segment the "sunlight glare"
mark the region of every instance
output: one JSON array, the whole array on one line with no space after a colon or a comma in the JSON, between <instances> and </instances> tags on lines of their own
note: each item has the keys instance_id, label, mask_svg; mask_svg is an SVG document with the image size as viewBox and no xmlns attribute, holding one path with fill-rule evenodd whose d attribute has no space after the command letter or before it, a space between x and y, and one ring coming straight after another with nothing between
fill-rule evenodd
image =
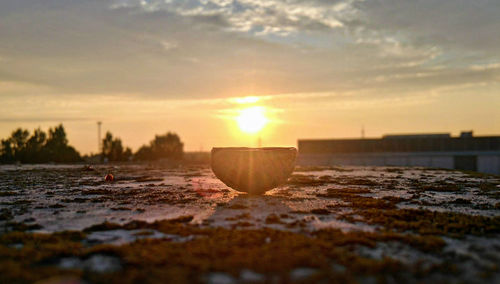
<instances>
[{"instance_id":1,"label":"sunlight glare","mask_svg":"<svg viewBox=\"0 0 500 284\"><path fill-rule=\"evenodd\" d=\"M240 104L250 104L258 102L260 100L259 97L253 96L248 96L244 97L237 97L232 99L233 102Z\"/></svg>"},{"instance_id":2,"label":"sunlight glare","mask_svg":"<svg viewBox=\"0 0 500 284\"><path fill-rule=\"evenodd\" d=\"M249 133L255 133L261 130L268 123L268 119L265 115L265 108L260 106L255 106L247 108L241 110L236 120L240 129L244 132Z\"/></svg>"}]
</instances>

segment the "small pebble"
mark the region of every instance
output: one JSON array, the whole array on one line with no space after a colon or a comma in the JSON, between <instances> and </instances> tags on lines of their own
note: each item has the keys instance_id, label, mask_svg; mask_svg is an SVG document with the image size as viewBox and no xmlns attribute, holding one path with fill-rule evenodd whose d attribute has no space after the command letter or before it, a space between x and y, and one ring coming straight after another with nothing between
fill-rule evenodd
<instances>
[{"instance_id":1,"label":"small pebble","mask_svg":"<svg viewBox=\"0 0 500 284\"><path fill-rule=\"evenodd\" d=\"M114 180L114 176L111 174L107 174L105 177L105 181L108 182L113 182Z\"/></svg>"}]
</instances>

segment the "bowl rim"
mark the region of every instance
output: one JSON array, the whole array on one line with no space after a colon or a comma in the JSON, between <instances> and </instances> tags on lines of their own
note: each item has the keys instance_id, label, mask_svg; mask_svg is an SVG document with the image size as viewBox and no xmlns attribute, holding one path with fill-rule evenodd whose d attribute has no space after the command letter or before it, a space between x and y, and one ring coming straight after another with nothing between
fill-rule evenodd
<instances>
[{"instance_id":1,"label":"bowl rim","mask_svg":"<svg viewBox=\"0 0 500 284\"><path fill-rule=\"evenodd\" d=\"M213 147L211 151L211 152L224 151L222 150L237 151L247 152L258 151L274 151L293 150L297 151L298 150L294 147Z\"/></svg>"}]
</instances>

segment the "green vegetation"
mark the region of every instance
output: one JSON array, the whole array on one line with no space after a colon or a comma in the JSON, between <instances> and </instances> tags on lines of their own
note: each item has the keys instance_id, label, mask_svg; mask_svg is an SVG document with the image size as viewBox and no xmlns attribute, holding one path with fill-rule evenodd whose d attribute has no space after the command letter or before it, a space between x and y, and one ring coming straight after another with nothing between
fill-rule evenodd
<instances>
[{"instance_id":1,"label":"green vegetation","mask_svg":"<svg viewBox=\"0 0 500 284\"><path fill-rule=\"evenodd\" d=\"M80 154L71 146L68 143L65 130L62 124L49 129L48 135L40 129L35 129L32 135L26 130L20 128L12 132L9 138L1 140L0 159L0 163L13 163L17 162L28 163L39 163L56 162L60 163L75 162L81 161Z\"/></svg>"}]
</instances>

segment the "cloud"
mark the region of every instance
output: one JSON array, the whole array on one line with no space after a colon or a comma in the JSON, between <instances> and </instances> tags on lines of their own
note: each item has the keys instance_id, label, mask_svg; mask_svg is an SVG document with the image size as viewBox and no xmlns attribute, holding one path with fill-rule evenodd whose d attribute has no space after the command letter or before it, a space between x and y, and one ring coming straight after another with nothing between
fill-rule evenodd
<instances>
[{"instance_id":1,"label":"cloud","mask_svg":"<svg viewBox=\"0 0 500 284\"><path fill-rule=\"evenodd\" d=\"M361 93L368 89L377 89L387 96L407 95L457 83L491 83L499 81L498 69L491 67L499 61L500 38L495 33L500 30L499 5L494 1L406 1L384 0L371 1L351 0L328 1L324 0L254 1L202 0L178 1L150 0L78 1L56 0L37 2L20 0L0 2L0 38L10 39L0 42L1 63L0 68L0 81L21 82L35 86L44 86L43 91L25 90L26 94L85 94L89 95L138 96L150 99L182 99L306 93ZM0 90L4 96L12 93Z\"/></svg>"},{"instance_id":2,"label":"cloud","mask_svg":"<svg viewBox=\"0 0 500 284\"><path fill-rule=\"evenodd\" d=\"M266 35L271 34L285 36L294 32L302 32L306 30L324 30L342 26L342 23L338 20L339 16L347 8L346 2L340 1L321 2L311 1L281 1L271 0L267 1L251 0L229 1L225 0L171 1L154 0L150 1L132 0L117 0L109 7L113 9L130 8L137 8L147 12L165 11L188 17L199 17L218 16L218 18L206 18L207 20L224 18L222 26L233 31L247 32L254 35Z\"/></svg>"},{"instance_id":3,"label":"cloud","mask_svg":"<svg viewBox=\"0 0 500 284\"><path fill-rule=\"evenodd\" d=\"M51 91L50 87L43 85L33 84L28 82L14 81L4 81L0 80L0 98L4 98L8 97L17 96L25 97L27 95L35 93L47 93Z\"/></svg>"},{"instance_id":4,"label":"cloud","mask_svg":"<svg viewBox=\"0 0 500 284\"><path fill-rule=\"evenodd\" d=\"M360 1L355 5L362 15L362 25L363 29L399 34L415 44L424 45L437 45L443 47L460 49L460 51L482 51L490 53L499 51L500 45L500 39L497 32L500 28L500 22L498 18L500 11L500 4L496 1L486 0L470 1L466 0L440 1L425 0L419 1L401 0L377 0L373 1Z\"/></svg>"},{"instance_id":5,"label":"cloud","mask_svg":"<svg viewBox=\"0 0 500 284\"><path fill-rule=\"evenodd\" d=\"M164 49L167 51L177 48L179 46L177 42L173 41L164 40L160 42Z\"/></svg>"}]
</instances>

